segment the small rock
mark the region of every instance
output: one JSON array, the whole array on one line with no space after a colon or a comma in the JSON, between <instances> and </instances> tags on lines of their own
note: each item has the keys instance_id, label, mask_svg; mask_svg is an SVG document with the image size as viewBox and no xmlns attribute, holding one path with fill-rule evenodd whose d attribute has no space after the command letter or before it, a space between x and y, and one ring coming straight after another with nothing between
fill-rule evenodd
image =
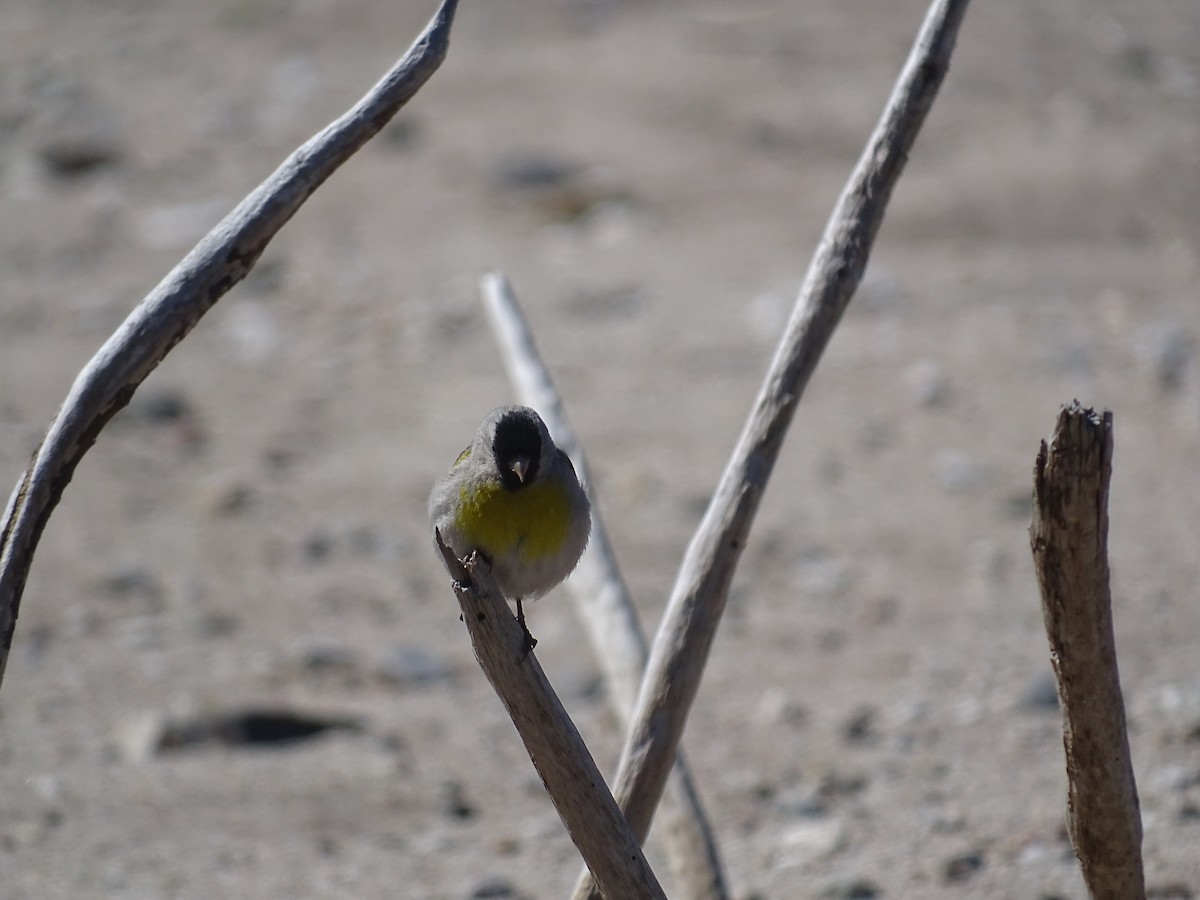
<instances>
[{"instance_id":1,"label":"small rock","mask_svg":"<svg viewBox=\"0 0 1200 900\"><path fill-rule=\"evenodd\" d=\"M452 818L462 820L466 820L475 816L477 810L466 798L464 787L457 781L445 781L441 787L441 806L443 813Z\"/></svg>"},{"instance_id":2,"label":"small rock","mask_svg":"<svg viewBox=\"0 0 1200 900\"><path fill-rule=\"evenodd\" d=\"M859 310L880 313L888 311L898 306L906 298L902 280L892 271L881 265L871 265L865 272L855 296L855 301Z\"/></svg>"},{"instance_id":3,"label":"small rock","mask_svg":"<svg viewBox=\"0 0 1200 900\"><path fill-rule=\"evenodd\" d=\"M162 730L157 752L170 752L205 744L217 744L232 747L253 747L289 745L312 739L329 731L359 731L363 727L356 717L323 716L297 712L286 708L247 708L233 711L206 714L168 723Z\"/></svg>"},{"instance_id":4,"label":"small rock","mask_svg":"<svg viewBox=\"0 0 1200 900\"><path fill-rule=\"evenodd\" d=\"M255 498L255 492L252 486L237 475L229 472L219 472L206 477L196 488L195 499L198 506L205 513L211 516L229 516L242 512L251 506Z\"/></svg>"},{"instance_id":5,"label":"small rock","mask_svg":"<svg viewBox=\"0 0 1200 900\"><path fill-rule=\"evenodd\" d=\"M844 845L846 840L846 827L839 818L804 819L791 825L783 832L775 858L776 865L781 868L802 867L830 857Z\"/></svg>"},{"instance_id":6,"label":"small rock","mask_svg":"<svg viewBox=\"0 0 1200 900\"><path fill-rule=\"evenodd\" d=\"M286 261L283 257L276 256L260 260L241 283L241 290L246 293L259 296L265 296L279 293L283 286L287 269Z\"/></svg>"},{"instance_id":7,"label":"small rock","mask_svg":"<svg viewBox=\"0 0 1200 900\"><path fill-rule=\"evenodd\" d=\"M301 549L301 554L306 562L315 563L320 563L325 561L331 556L334 549L334 538L324 531L312 533L305 539Z\"/></svg>"},{"instance_id":8,"label":"small rock","mask_svg":"<svg viewBox=\"0 0 1200 900\"><path fill-rule=\"evenodd\" d=\"M518 894L510 882L502 876L492 876L485 879L474 888L469 896L474 900L500 900L500 898L516 898Z\"/></svg>"},{"instance_id":9,"label":"small rock","mask_svg":"<svg viewBox=\"0 0 1200 900\"><path fill-rule=\"evenodd\" d=\"M419 645L406 644L394 647L376 669L377 676L386 683L398 686L424 686L448 679L452 673L451 667L443 660Z\"/></svg>"},{"instance_id":10,"label":"small rock","mask_svg":"<svg viewBox=\"0 0 1200 900\"><path fill-rule=\"evenodd\" d=\"M227 308L221 322L240 361L249 364L260 364L272 359L282 342L281 328L273 311L263 302L243 299Z\"/></svg>"},{"instance_id":11,"label":"small rock","mask_svg":"<svg viewBox=\"0 0 1200 900\"><path fill-rule=\"evenodd\" d=\"M38 157L49 172L58 178L77 178L117 164L123 155L117 145L96 134L61 135L39 147Z\"/></svg>"},{"instance_id":12,"label":"small rock","mask_svg":"<svg viewBox=\"0 0 1200 900\"><path fill-rule=\"evenodd\" d=\"M1053 673L1044 670L1030 680L1022 692L1019 701L1019 707L1025 710L1037 712L1059 710L1059 701L1056 681Z\"/></svg>"},{"instance_id":13,"label":"small rock","mask_svg":"<svg viewBox=\"0 0 1200 900\"><path fill-rule=\"evenodd\" d=\"M933 360L921 360L909 366L905 371L903 377L914 405L923 408L945 407L951 398L952 391L950 382L941 367Z\"/></svg>"},{"instance_id":14,"label":"small rock","mask_svg":"<svg viewBox=\"0 0 1200 900\"><path fill-rule=\"evenodd\" d=\"M811 546L800 550L796 561L797 567L797 579L800 589L805 596L836 599L845 595L853 585L855 578L854 566L848 559L834 556L821 546Z\"/></svg>"},{"instance_id":15,"label":"small rock","mask_svg":"<svg viewBox=\"0 0 1200 900\"><path fill-rule=\"evenodd\" d=\"M517 191L542 190L561 187L577 179L581 170L578 165L548 156L530 154L510 158L502 161L497 165L493 175L494 184L500 189Z\"/></svg>"},{"instance_id":16,"label":"small rock","mask_svg":"<svg viewBox=\"0 0 1200 900\"><path fill-rule=\"evenodd\" d=\"M976 851L972 851L953 858L946 862L943 868L943 880L947 883L959 883L969 880L972 876L983 868L985 862L983 854Z\"/></svg>"},{"instance_id":17,"label":"small rock","mask_svg":"<svg viewBox=\"0 0 1200 900\"><path fill-rule=\"evenodd\" d=\"M145 246L155 249L175 250L190 247L218 223L229 208L229 204L220 200L203 200L195 202L161 206L142 213L136 227L136 234Z\"/></svg>"},{"instance_id":18,"label":"small rock","mask_svg":"<svg viewBox=\"0 0 1200 900\"><path fill-rule=\"evenodd\" d=\"M421 134L421 128L417 121L410 116L397 116L382 129L374 143L386 149L399 152L407 152L415 146Z\"/></svg>"},{"instance_id":19,"label":"small rock","mask_svg":"<svg viewBox=\"0 0 1200 900\"><path fill-rule=\"evenodd\" d=\"M1193 900L1195 893L1189 885L1181 881L1172 881L1147 885L1146 892L1146 900Z\"/></svg>"},{"instance_id":20,"label":"small rock","mask_svg":"<svg viewBox=\"0 0 1200 900\"><path fill-rule=\"evenodd\" d=\"M591 290L581 290L566 300L564 306L567 311L578 318L596 322L631 317L647 304L646 295L640 288L632 285L620 285L613 287Z\"/></svg>"},{"instance_id":21,"label":"small rock","mask_svg":"<svg viewBox=\"0 0 1200 900\"><path fill-rule=\"evenodd\" d=\"M198 636L205 639L217 639L227 637L235 633L241 625L237 617L229 613L209 612L200 616L195 623L195 631Z\"/></svg>"},{"instance_id":22,"label":"small rock","mask_svg":"<svg viewBox=\"0 0 1200 900\"><path fill-rule=\"evenodd\" d=\"M98 586L103 592L115 597L128 598L139 598L148 602L151 608L156 609L160 608L166 592L161 582L150 569L137 562L115 569L100 578Z\"/></svg>"},{"instance_id":23,"label":"small rock","mask_svg":"<svg viewBox=\"0 0 1200 900\"><path fill-rule=\"evenodd\" d=\"M357 669L358 662L357 655L353 649L345 646L337 645L319 645L308 648L303 655L301 665L306 671L320 674L333 673L343 674L352 672Z\"/></svg>"},{"instance_id":24,"label":"small rock","mask_svg":"<svg viewBox=\"0 0 1200 900\"><path fill-rule=\"evenodd\" d=\"M970 491L980 488L986 483L987 473L984 466L964 452L951 449L943 449L935 456L935 478L945 489L956 491Z\"/></svg>"},{"instance_id":25,"label":"small rock","mask_svg":"<svg viewBox=\"0 0 1200 900\"><path fill-rule=\"evenodd\" d=\"M822 794L819 785L802 784L791 787L779 793L774 799L774 806L781 813L798 818L820 818L829 814L828 798Z\"/></svg>"},{"instance_id":26,"label":"small rock","mask_svg":"<svg viewBox=\"0 0 1200 900\"><path fill-rule=\"evenodd\" d=\"M827 885L821 889L818 896L824 900L872 900L882 895L880 889L870 880L863 878L853 878L845 881L836 881Z\"/></svg>"},{"instance_id":27,"label":"small rock","mask_svg":"<svg viewBox=\"0 0 1200 900\"><path fill-rule=\"evenodd\" d=\"M1184 385L1196 354L1196 340L1189 330L1175 322L1160 322L1140 330L1135 345L1135 353L1150 370L1160 393L1172 393Z\"/></svg>"},{"instance_id":28,"label":"small rock","mask_svg":"<svg viewBox=\"0 0 1200 900\"><path fill-rule=\"evenodd\" d=\"M1200 785L1200 770L1193 766L1178 764L1168 764L1157 768L1151 771L1146 778L1148 786L1155 791L1170 791L1181 792Z\"/></svg>"},{"instance_id":29,"label":"small rock","mask_svg":"<svg viewBox=\"0 0 1200 900\"><path fill-rule=\"evenodd\" d=\"M850 774L831 771L824 774L819 780L819 793L825 799L831 801L856 795L862 792L868 785L868 777L862 774Z\"/></svg>"},{"instance_id":30,"label":"small rock","mask_svg":"<svg viewBox=\"0 0 1200 900\"><path fill-rule=\"evenodd\" d=\"M166 727L165 720L161 714L153 712L147 712L130 717L120 725L113 737L114 749L117 757L122 761L134 764L146 763L155 757L159 750Z\"/></svg>"},{"instance_id":31,"label":"small rock","mask_svg":"<svg viewBox=\"0 0 1200 900\"><path fill-rule=\"evenodd\" d=\"M160 431L170 443L185 451L194 452L204 446L205 434L195 409L185 392L172 387L161 387L138 392L116 421L125 424L152 427Z\"/></svg>"},{"instance_id":32,"label":"small rock","mask_svg":"<svg viewBox=\"0 0 1200 900\"><path fill-rule=\"evenodd\" d=\"M126 409L124 415L130 418L149 424L173 424L186 419L195 419L195 412L190 401L185 393L173 387L159 387L144 390L136 394Z\"/></svg>"},{"instance_id":33,"label":"small rock","mask_svg":"<svg viewBox=\"0 0 1200 900\"><path fill-rule=\"evenodd\" d=\"M879 736L877 729L877 710L872 707L862 707L853 714L843 725L841 730L844 740L848 743L860 744L877 743Z\"/></svg>"},{"instance_id":34,"label":"small rock","mask_svg":"<svg viewBox=\"0 0 1200 900\"><path fill-rule=\"evenodd\" d=\"M1031 488L1025 487L1010 492L1000 501L1001 509L1005 518L1017 521L1026 522L1030 519L1034 502Z\"/></svg>"},{"instance_id":35,"label":"small rock","mask_svg":"<svg viewBox=\"0 0 1200 900\"><path fill-rule=\"evenodd\" d=\"M812 713L801 703L793 699L785 692L776 688L768 688L761 694L754 707L755 718L764 725L785 725L794 729L802 729L808 722Z\"/></svg>"},{"instance_id":36,"label":"small rock","mask_svg":"<svg viewBox=\"0 0 1200 900\"><path fill-rule=\"evenodd\" d=\"M746 307L747 328L753 338L764 344L774 345L786 325L797 289L779 290L760 294L751 300Z\"/></svg>"}]
</instances>

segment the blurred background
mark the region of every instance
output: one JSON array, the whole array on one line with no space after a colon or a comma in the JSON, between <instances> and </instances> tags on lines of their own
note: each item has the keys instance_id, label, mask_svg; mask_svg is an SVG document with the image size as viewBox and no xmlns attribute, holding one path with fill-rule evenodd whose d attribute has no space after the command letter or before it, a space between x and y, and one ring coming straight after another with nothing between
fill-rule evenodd
<instances>
[{"instance_id":1,"label":"blurred background","mask_svg":"<svg viewBox=\"0 0 1200 900\"><path fill-rule=\"evenodd\" d=\"M478 276L496 267L510 274L595 468L595 493L648 631L656 624L680 558L745 418L827 215L875 122L926 9L919 1L490 0L460 9L446 64L391 125L318 191L241 283L164 362L87 455L48 526L28 585L0 702L0 856L7 898L563 897L580 864L501 706L477 669L425 522L425 497L491 407L513 399L478 305ZM1033 460L1061 405L1073 399L1115 412L1110 551L1118 647L1145 824L1147 876L1155 897L1195 897L1200 886L1200 324L1200 7L1191 0L974 3L944 87L895 194L863 284L806 393L752 534L685 741L738 898L1085 897L1065 829L1061 731L1027 536ZM347 108L406 50L435 5L317 0L7 0L0 18L0 480L14 485L79 370L136 304L207 231L295 147ZM579 624L562 588L530 611L539 657L606 774L614 770L621 737Z\"/></svg>"}]
</instances>

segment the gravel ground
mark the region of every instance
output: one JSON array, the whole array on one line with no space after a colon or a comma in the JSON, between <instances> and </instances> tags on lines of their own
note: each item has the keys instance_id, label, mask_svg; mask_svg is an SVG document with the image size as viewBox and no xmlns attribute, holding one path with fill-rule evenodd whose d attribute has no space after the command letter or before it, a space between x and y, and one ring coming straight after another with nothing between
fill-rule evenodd
<instances>
[{"instance_id":1,"label":"gravel ground","mask_svg":"<svg viewBox=\"0 0 1200 900\"><path fill-rule=\"evenodd\" d=\"M155 373L86 457L47 529L29 583L0 700L0 857L6 898L536 898L565 896L580 864L499 703L478 671L424 521L425 496L488 409L512 398L477 304L478 275L496 267L512 276L596 470L596 495L647 628L659 617L678 562L744 419L825 219L886 97L924 11L921 3L492 0L462 5L448 62L389 129L329 181L270 247L253 276L221 302ZM945 87L899 185L864 282L807 391L751 536L685 740L737 898L1080 898L1085 894L1065 831L1061 733L1027 534L1033 458L1065 401L1113 409L1116 434L1110 540L1117 639L1144 819L1147 878L1158 899L1200 895L1200 9L1194 0L1014 2L973 4ZM405 50L433 4L296 0L8 0L0 13L0 473L14 484L79 369L134 305L208 229L294 147L347 107ZM530 610L539 657L606 773L614 769L621 738L578 621L561 590ZM652 834L651 863L667 868Z\"/></svg>"}]
</instances>

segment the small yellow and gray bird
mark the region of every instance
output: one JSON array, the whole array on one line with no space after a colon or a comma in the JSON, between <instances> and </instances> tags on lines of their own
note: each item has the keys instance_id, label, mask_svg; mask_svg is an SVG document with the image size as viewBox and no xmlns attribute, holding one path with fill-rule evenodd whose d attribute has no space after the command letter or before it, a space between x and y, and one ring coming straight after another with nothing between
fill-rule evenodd
<instances>
[{"instance_id":1,"label":"small yellow and gray bird","mask_svg":"<svg viewBox=\"0 0 1200 900\"><path fill-rule=\"evenodd\" d=\"M591 527L590 504L567 454L556 446L539 414L525 406L507 406L494 409L482 422L471 444L459 455L449 473L435 484L428 503L430 522L445 543L460 559L477 550L488 562L497 584L508 599L515 600L518 620L525 633L527 653L536 643L525 624L522 601L541 597L568 576L575 567L588 542Z\"/></svg>"}]
</instances>

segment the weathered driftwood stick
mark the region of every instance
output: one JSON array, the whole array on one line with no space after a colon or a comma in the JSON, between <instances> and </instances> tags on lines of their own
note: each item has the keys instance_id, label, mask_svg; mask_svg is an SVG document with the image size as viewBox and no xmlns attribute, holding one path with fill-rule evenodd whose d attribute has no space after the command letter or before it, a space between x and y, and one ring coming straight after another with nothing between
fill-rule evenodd
<instances>
[{"instance_id":1,"label":"weathered driftwood stick","mask_svg":"<svg viewBox=\"0 0 1200 900\"><path fill-rule=\"evenodd\" d=\"M681 565L664 618L657 633L614 791L636 835L645 839L702 673L727 597L730 582L791 419L811 375L860 280L892 190L945 75L967 0L934 0L881 117L831 217L810 266L794 310L737 446ZM577 886L575 898L588 895L586 879Z\"/></svg>"},{"instance_id":2,"label":"weathered driftwood stick","mask_svg":"<svg viewBox=\"0 0 1200 900\"><path fill-rule=\"evenodd\" d=\"M1109 488L1113 447L1112 414L1083 408L1077 401L1061 410L1049 447L1043 440L1034 469L1035 496L1031 542L1062 711L1068 782L1068 823L1085 881L1094 900L1135 900L1146 897L1141 852L1142 830L1138 797L1131 763L1113 630L1107 549Z\"/></svg>"},{"instance_id":3,"label":"weathered driftwood stick","mask_svg":"<svg viewBox=\"0 0 1200 900\"><path fill-rule=\"evenodd\" d=\"M487 565L476 553L460 562L437 533L437 544L455 581L455 590L478 662L506 708L566 828L605 897L616 900L665 897L637 842L576 728L553 691L532 652L526 655L525 636L491 575Z\"/></svg>"},{"instance_id":4,"label":"weathered driftwood stick","mask_svg":"<svg viewBox=\"0 0 1200 900\"><path fill-rule=\"evenodd\" d=\"M572 427L548 369L537 348L533 334L509 282L501 272L486 274L481 285L483 302L512 385L521 402L538 410L559 447L570 455L577 472L591 496L593 524L588 548L566 584L609 685L609 697L624 727L628 726L648 657L648 645L602 519L583 447ZM672 871L681 895L696 900L725 900L728 891L713 834L681 750L669 776L661 818Z\"/></svg>"},{"instance_id":5,"label":"weathered driftwood stick","mask_svg":"<svg viewBox=\"0 0 1200 900\"><path fill-rule=\"evenodd\" d=\"M446 55L457 0L443 0L440 9L403 58L352 108L292 153L280 167L217 225L136 308L83 369L8 502L0 531L0 678L2 682L25 584L42 531L78 464L109 420L128 403L136 388L215 303L249 273L272 238L310 196L340 166L383 127L439 67Z\"/></svg>"}]
</instances>

